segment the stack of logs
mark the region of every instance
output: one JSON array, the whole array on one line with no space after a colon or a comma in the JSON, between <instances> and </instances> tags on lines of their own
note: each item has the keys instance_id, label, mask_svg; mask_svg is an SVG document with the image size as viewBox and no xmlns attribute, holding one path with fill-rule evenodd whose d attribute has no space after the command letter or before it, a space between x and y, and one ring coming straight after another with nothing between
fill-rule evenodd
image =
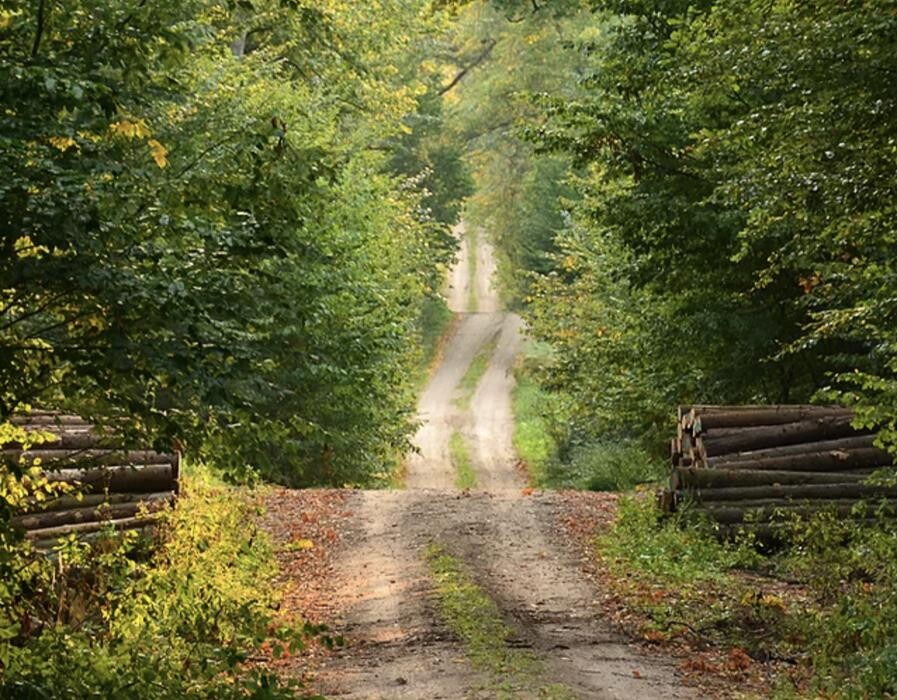
<instances>
[{"instance_id":1,"label":"stack of logs","mask_svg":"<svg viewBox=\"0 0 897 700\"><path fill-rule=\"evenodd\" d=\"M36 412L27 415L12 417L11 422L45 437L51 433L56 439L38 442L25 452L19 443L5 443L0 450L6 469L22 469L37 464L51 483L63 482L72 486L68 493L40 501L33 499L26 512L17 514L10 520L13 526L24 531L26 537L39 547L50 547L60 538L71 534L91 538L110 527L119 530L142 528L152 524L160 512L173 502L178 492L179 453L167 454L144 450L128 450L121 440L98 432L93 426L78 416Z\"/></svg>"},{"instance_id":2,"label":"stack of logs","mask_svg":"<svg viewBox=\"0 0 897 700\"><path fill-rule=\"evenodd\" d=\"M888 452L875 446L875 435L870 431L854 429L851 424L854 414L848 409L835 406L792 405L768 406L702 406L679 407L677 436L671 442L672 472L670 488L660 495L661 506L669 513L686 501L708 515L726 530L735 530L748 526L759 532L774 533L776 523L791 517L830 509L845 517L854 515L857 502L864 501L876 508L881 504L892 510L897 503L897 487L865 483L871 473L893 468L893 459Z\"/></svg>"}]
</instances>

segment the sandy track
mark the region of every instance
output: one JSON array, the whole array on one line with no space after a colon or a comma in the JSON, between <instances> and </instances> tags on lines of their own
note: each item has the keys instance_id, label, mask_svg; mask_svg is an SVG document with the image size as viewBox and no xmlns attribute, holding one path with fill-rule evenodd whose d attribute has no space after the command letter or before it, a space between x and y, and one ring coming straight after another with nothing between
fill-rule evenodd
<instances>
[{"instance_id":1,"label":"sandy track","mask_svg":"<svg viewBox=\"0 0 897 700\"><path fill-rule=\"evenodd\" d=\"M562 683L579 698L644 700L695 697L678 683L672 661L646 656L610 627L596 604L596 589L584 570L575 547L561 536L561 498L556 494L522 495L523 483L514 466L511 399L514 362L522 344L521 319L503 310L491 282L495 267L490 246L481 240L474 251L463 242L458 264L450 277L449 302L461 317L455 333L444 348L443 360L420 399L419 412L423 423L415 439L419 452L408 460L406 491L353 492L346 501L354 523L336 567L335 609L341 611L333 626L347 637L349 646L330 659L321 674L322 689L331 696L374 700L392 698L490 698L489 681L471 668L459 643L439 619L437 602L422 556L428 544L440 544L461 561L479 586L493 598L516 635L542 659L545 683ZM468 439L479 488L470 494L453 490L455 475L448 448L450 435L458 429ZM456 388L479 349L497 341L487 369L477 387L468 412L459 410L453 400ZM465 312L472 284L476 286L480 312ZM477 280L469 280L469 261L477 256ZM513 697L536 697L527 690Z\"/></svg>"}]
</instances>

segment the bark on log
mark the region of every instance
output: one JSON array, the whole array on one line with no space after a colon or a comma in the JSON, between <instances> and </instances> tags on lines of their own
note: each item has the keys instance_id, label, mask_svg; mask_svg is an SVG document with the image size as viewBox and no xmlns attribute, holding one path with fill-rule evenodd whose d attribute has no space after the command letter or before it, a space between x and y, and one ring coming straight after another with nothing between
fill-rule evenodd
<instances>
[{"instance_id":1,"label":"bark on log","mask_svg":"<svg viewBox=\"0 0 897 700\"><path fill-rule=\"evenodd\" d=\"M778 484L816 484L859 483L865 479L866 475L854 473L834 472L822 473L785 471L737 469L739 470L690 468L681 467L674 470L670 486L675 490L689 489L760 486Z\"/></svg>"},{"instance_id":2,"label":"bark on log","mask_svg":"<svg viewBox=\"0 0 897 700\"><path fill-rule=\"evenodd\" d=\"M114 493L149 493L176 490L177 485L172 464L165 464L135 468L128 466L112 466L89 470L64 470L48 473L47 478L52 482L64 482L82 485L82 490L86 493L96 493L107 491Z\"/></svg>"},{"instance_id":3,"label":"bark on log","mask_svg":"<svg viewBox=\"0 0 897 700\"><path fill-rule=\"evenodd\" d=\"M746 520L753 522L768 522L787 519L794 516L805 517L822 512L833 512L840 517L853 517L858 502L850 499L841 500L805 501L799 504L795 503L785 505L777 501L759 501L726 505L710 505L694 504L693 509L697 512L704 512L712 519L721 524L729 524L740 523ZM897 500L887 501L889 515L897 514ZM870 508L875 512L880 505L879 501L869 503Z\"/></svg>"},{"instance_id":4,"label":"bark on log","mask_svg":"<svg viewBox=\"0 0 897 700\"><path fill-rule=\"evenodd\" d=\"M91 506L95 507L103 503L115 504L132 502L144 499L153 494L141 493L97 493L95 494L83 494L79 497L74 494L66 495L39 502L32 501L23 515L31 515L41 513L60 511ZM165 490L172 497L175 492Z\"/></svg>"},{"instance_id":5,"label":"bark on log","mask_svg":"<svg viewBox=\"0 0 897 700\"><path fill-rule=\"evenodd\" d=\"M814 500L866 499L875 501L882 498L897 499L897 487L872 485L857 483L834 483L832 484L781 484L739 487L707 488L689 491L689 496L694 500L708 506L718 502L727 501L743 502L761 500L780 500L783 506L795 501Z\"/></svg>"},{"instance_id":6,"label":"bark on log","mask_svg":"<svg viewBox=\"0 0 897 700\"><path fill-rule=\"evenodd\" d=\"M737 434L717 438L707 435L697 439L699 453L702 459L741 451L762 449L821 440L826 440L853 436L861 433L851 426L851 418L846 416L820 418L782 425L745 428Z\"/></svg>"},{"instance_id":7,"label":"bark on log","mask_svg":"<svg viewBox=\"0 0 897 700\"><path fill-rule=\"evenodd\" d=\"M714 411L707 413L692 412L692 432L699 433L723 429L777 425L824 417L853 416L853 410L843 407L823 406L811 407L789 406L770 406L765 409L734 407L727 411Z\"/></svg>"},{"instance_id":8,"label":"bark on log","mask_svg":"<svg viewBox=\"0 0 897 700\"><path fill-rule=\"evenodd\" d=\"M842 451L874 447L876 436L871 434L837 439L801 443L765 449L743 451L711 457L707 459L707 466L714 468L724 468L728 463L781 457L781 456L833 450Z\"/></svg>"},{"instance_id":9,"label":"bark on log","mask_svg":"<svg viewBox=\"0 0 897 700\"><path fill-rule=\"evenodd\" d=\"M32 444L30 449L39 451L54 450L83 450L92 449L115 450L123 451L127 449L118 437L101 435L88 431L67 432L61 431L47 431L58 435L56 439L43 442L39 444ZM22 443L13 442L2 445L4 454L22 450Z\"/></svg>"},{"instance_id":10,"label":"bark on log","mask_svg":"<svg viewBox=\"0 0 897 700\"><path fill-rule=\"evenodd\" d=\"M832 450L786 455L761 459L749 459L725 462L719 467L731 470L745 469L750 470L807 471L815 472L836 471L850 471L854 469L874 469L893 465L893 458L887 451L872 447L848 450Z\"/></svg>"},{"instance_id":11,"label":"bark on log","mask_svg":"<svg viewBox=\"0 0 897 700\"><path fill-rule=\"evenodd\" d=\"M102 465L142 465L164 464L172 462L172 455L143 450L111 450L103 449L63 450L43 449L40 448L23 452L19 450L0 449L0 457L8 462L31 464L39 458L41 467L45 470L62 469L76 467L86 468Z\"/></svg>"},{"instance_id":12,"label":"bark on log","mask_svg":"<svg viewBox=\"0 0 897 700\"><path fill-rule=\"evenodd\" d=\"M85 426L90 424L82 417L75 415L56 414L49 412L42 412L25 415L20 415L12 416L8 421L13 424L26 427L51 425L56 426Z\"/></svg>"},{"instance_id":13,"label":"bark on log","mask_svg":"<svg viewBox=\"0 0 897 700\"><path fill-rule=\"evenodd\" d=\"M152 513L162 510L173 500L173 494L168 492L143 495L142 499L131 502L111 504L105 503L95 506L12 517L10 521L13 527L26 531L50 528L71 524L105 521L133 517L143 512Z\"/></svg>"},{"instance_id":14,"label":"bark on log","mask_svg":"<svg viewBox=\"0 0 897 700\"><path fill-rule=\"evenodd\" d=\"M158 521L158 514L152 514L145 517L134 517L98 522L93 522L73 524L56 527L26 531L25 537L30 540L54 540L72 534L80 535L97 532L110 526L116 530L122 530L146 527Z\"/></svg>"}]
</instances>

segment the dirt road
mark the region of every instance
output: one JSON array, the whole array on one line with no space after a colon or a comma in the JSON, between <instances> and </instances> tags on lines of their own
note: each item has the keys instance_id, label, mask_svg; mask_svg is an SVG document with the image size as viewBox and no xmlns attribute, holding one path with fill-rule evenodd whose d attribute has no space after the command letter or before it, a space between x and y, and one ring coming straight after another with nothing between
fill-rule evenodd
<instances>
[{"instance_id":1,"label":"dirt road","mask_svg":"<svg viewBox=\"0 0 897 700\"><path fill-rule=\"evenodd\" d=\"M646 655L609 627L595 601L596 592L576 552L559 532L560 498L551 493L525 495L513 452L511 400L514 361L522 342L520 318L504 311L491 283L495 265L490 247L480 236L475 247L463 243L459 262L450 279L449 304L461 319L418 406L423 423L415 440L420 452L408 461L407 487L404 491L352 492L345 505L353 513L333 575L339 586L333 604L335 629L346 636L349 645L326 661L318 676L321 690L330 696L365 699L433 698L685 698L694 696L677 682L674 662ZM478 590L490 599L513 635L496 643L522 649L537 662L526 681L502 677L472 656L451 620L446 621L424 552L435 544L461 564ZM457 491L449 443L454 432L460 432L468 446L478 488L470 493ZM495 347L466 410L456 401L457 387L480 348ZM476 277L469 275L475 257Z\"/></svg>"}]
</instances>

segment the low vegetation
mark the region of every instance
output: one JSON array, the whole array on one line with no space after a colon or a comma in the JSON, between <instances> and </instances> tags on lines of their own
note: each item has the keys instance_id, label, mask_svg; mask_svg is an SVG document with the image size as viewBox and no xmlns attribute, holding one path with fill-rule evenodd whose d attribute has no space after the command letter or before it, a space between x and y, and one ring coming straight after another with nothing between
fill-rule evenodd
<instances>
[{"instance_id":1,"label":"low vegetation","mask_svg":"<svg viewBox=\"0 0 897 700\"><path fill-rule=\"evenodd\" d=\"M527 351L517 370L517 381L512 398L515 421L513 440L516 452L527 468L532 485L543 488L567 488L600 491L623 491L658 481L666 475L666 467L663 462L649 453L635 440L623 438L612 439L588 438L570 435L560 419L556 397L542 387L537 380L542 364L550 359L550 349L545 344L535 343Z\"/></svg>"},{"instance_id":2,"label":"low vegetation","mask_svg":"<svg viewBox=\"0 0 897 700\"><path fill-rule=\"evenodd\" d=\"M616 524L598 539L596 552L607 570L615 592L645 620L641 633L654 642L679 636L695 644L735 650L728 657L749 666L753 660L784 662L784 669L771 692L778 698L885 698L897 695L897 665L895 659L897 632L897 525L885 522L876 526L862 525L823 513L806 522L792 524L786 541L770 551L746 536L735 542L721 542L711 524L685 515L663 520L648 498L623 498Z\"/></svg>"},{"instance_id":3,"label":"low vegetation","mask_svg":"<svg viewBox=\"0 0 897 700\"><path fill-rule=\"evenodd\" d=\"M278 680L263 669L267 655L295 652L320 631L301 622L278 620L276 592L269 586L276 570L268 537L253 524L259 509L255 495L220 484L199 468L186 477L178 508L166 514L158 532L150 538L133 531L90 544L70 539L61 542L50 557L33 553L27 547L3 548L0 563L0 695L6 698L231 698L262 697L274 699L299 697L302 688Z\"/></svg>"},{"instance_id":4,"label":"low vegetation","mask_svg":"<svg viewBox=\"0 0 897 700\"><path fill-rule=\"evenodd\" d=\"M477 480L470 453L469 446L465 437L461 431L454 431L451 436L449 442L449 449L451 461L456 471L455 485L461 490L476 488L477 484Z\"/></svg>"}]
</instances>

